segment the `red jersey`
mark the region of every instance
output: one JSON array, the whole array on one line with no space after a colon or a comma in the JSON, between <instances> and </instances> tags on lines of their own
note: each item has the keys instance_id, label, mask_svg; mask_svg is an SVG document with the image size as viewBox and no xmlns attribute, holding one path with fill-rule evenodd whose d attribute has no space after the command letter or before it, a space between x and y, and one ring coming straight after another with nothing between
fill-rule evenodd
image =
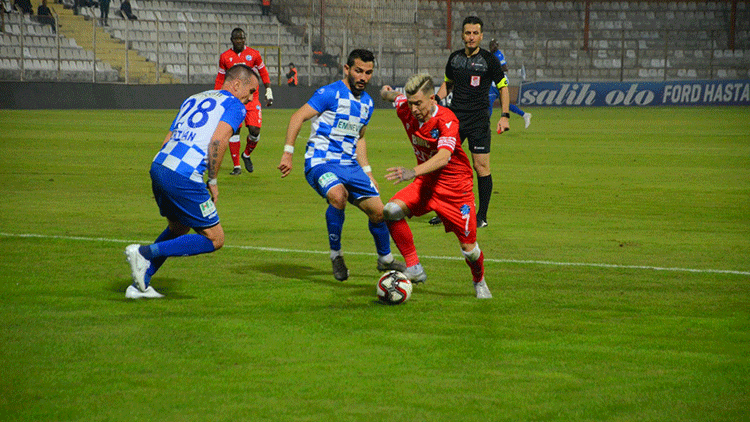
<instances>
[{"instance_id":1,"label":"red jersey","mask_svg":"<svg viewBox=\"0 0 750 422\"><path fill-rule=\"evenodd\" d=\"M219 90L224 83L226 72L228 69L237 64L241 63L257 70L264 85L270 84L270 78L267 69L264 64L260 53L256 50L246 46L243 51L238 54L231 48L220 55L219 68L215 83L214 89ZM252 100L257 100L259 93L257 89Z\"/></svg>"},{"instance_id":2,"label":"red jersey","mask_svg":"<svg viewBox=\"0 0 750 422\"><path fill-rule=\"evenodd\" d=\"M422 123L412 115L407 102L406 96L402 94L396 98L397 115L401 120L412 144L418 164L425 162L437 153L439 149L448 149L451 153L451 157L447 165L441 169L418 177L425 179L426 184L447 189L456 192L473 192L473 171L467 155L461 147L461 140L459 134L459 121L452 111L437 104L434 115L426 122Z\"/></svg>"}]
</instances>

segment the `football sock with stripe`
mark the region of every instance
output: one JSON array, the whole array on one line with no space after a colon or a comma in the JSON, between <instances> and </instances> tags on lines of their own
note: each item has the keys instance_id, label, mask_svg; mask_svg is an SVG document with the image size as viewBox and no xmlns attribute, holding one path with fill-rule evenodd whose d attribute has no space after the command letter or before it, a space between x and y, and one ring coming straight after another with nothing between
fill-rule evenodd
<instances>
[{"instance_id":1,"label":"football sock with stripe","mask_svg":"<svg viewBox=\"0 0 750 422\"><path fill-rule=\"evenodd\" d=\"M240 154L241 144L239 134L231 136L229 142L229 147L230 153L234 167L240 167Z\"/></svg>"},{"instance_id":2,"label":"football sock with stripe","mask_svg":"<svg viewBox=\"0 0 750 422\"><path fill-rule=\"evenodd\" d=\"M465 258L465 260L471 271L473 280L476 283L481 281L484 276L484 255L477 244L474 249L470 252L466 252L462 251Z\"/></svg>"},{"instance_id":3,"label":"football sock with stripe","mask_svg":"<svg viewBox=\"0 0 750 422\"><path fill-rule=\"evenodd\" d=\"M341 249L341 237L345 216L344 210L340 210L332 205L329 205L326 211L326 220L329 238L329 245L331 250L337 251Z\"/></svg>"},{"instance_id":4,"label":"football sock with stripe","mask_svg":"<svg viewBox=\"0 0 750 422\"><path fill-rule=\"evenodd\" d=\"M257 146L260 136L260 135L256 136L248 135L246 141L246 147L244 151L244 156L249 156Z\"/></svg>"}]
</instances>

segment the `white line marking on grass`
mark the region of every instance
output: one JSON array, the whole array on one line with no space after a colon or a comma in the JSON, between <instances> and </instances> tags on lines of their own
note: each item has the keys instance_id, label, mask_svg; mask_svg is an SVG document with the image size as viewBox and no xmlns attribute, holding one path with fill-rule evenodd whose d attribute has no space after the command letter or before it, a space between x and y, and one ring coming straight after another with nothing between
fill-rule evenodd
<instances>
[{"instance_id":1,"label":"white line marking on grass","mask_svg":"<svg viewBox=\"0 0 750 422\"><path fill-rule=\"evenodd\" d=\"M485 262L528 265L539 265L569 267L585 267L619 269L650 270L654 271L677 272L704 273L727 274L750 276L750 271L723 270L713 269L700 269L648 266L595 263L584 263L562 262L534 260L496 259L486 258ZM134 243L148 244L152 241L115 239L109 238L98 238L74 236L28 234L0 233L1 237L53 239L84 241L94 241L129 244ZM225 245L224 248L289 253L312 254L328 255L330 251L321 251L251 246ZM463 257L451 256L424 256L422 258L442 260L463 260ZM356 255L376 256L372 253L347 251L345 254Z\"/></svg>"}]
</instances>

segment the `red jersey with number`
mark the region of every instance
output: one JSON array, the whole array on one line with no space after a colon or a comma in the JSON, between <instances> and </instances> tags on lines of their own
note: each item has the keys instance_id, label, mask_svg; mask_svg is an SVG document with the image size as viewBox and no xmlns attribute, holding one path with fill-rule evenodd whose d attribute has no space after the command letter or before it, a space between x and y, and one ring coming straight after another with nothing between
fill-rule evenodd
<instances>
[{"instance_id":1,"label":"red jersey with number","mask_svg":"<svg viewBox=\"0 0 750 422\"><path fill-rule=\"evenodd\" d=\"M439 149L448 149L451 153L451 157L447 165L441 169L418 177L426 179L427 185L444 188L457 193L473 192L473 172L467 155L461 147L461 140L459 134L459 121L452 111L437 104L434 114L427 122L422 123L412 115L407 102L406 96L402 94L396 98L397 115L401 120L413 147L418 164L424 163L437 153Z\"/></svg>"},{"instance_id":2,"label":"red jersey with number","mask_svg":"<svg viewBox=\"0 0 750 422\"><path fill-rule=\"evenodd\" d=\"M260 76L262 83L266 85L270 83L270 78L267 69L264 64L260 53L256 50L246 46L240 53L236 53L232 48L221 54L219 61L219 68L215 83L214 89L219 90L224 83L226 72L228 69L237 64L241 63L257 70ZM258 101L259 95L259 90L256 90L251 101L252 102Z\"/></svg>"}]
</instances>

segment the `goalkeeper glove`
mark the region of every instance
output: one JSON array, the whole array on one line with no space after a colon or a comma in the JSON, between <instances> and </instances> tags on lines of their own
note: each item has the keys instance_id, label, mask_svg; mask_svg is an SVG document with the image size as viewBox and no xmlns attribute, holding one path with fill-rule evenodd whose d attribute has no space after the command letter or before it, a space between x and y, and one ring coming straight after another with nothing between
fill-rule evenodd
<instances>
[{"instance_id":1,"label":"goalkeeper glove","mask_svg":"<svg viewBox=\"0 0 750 422\"><path fill-rule=\"evenodd\" d=\"M269 106L272 104L273 100L273 93L271 87L269 87L265 89L265 96L267 103L268 107Z\"/></svg>"}]
</instances>

